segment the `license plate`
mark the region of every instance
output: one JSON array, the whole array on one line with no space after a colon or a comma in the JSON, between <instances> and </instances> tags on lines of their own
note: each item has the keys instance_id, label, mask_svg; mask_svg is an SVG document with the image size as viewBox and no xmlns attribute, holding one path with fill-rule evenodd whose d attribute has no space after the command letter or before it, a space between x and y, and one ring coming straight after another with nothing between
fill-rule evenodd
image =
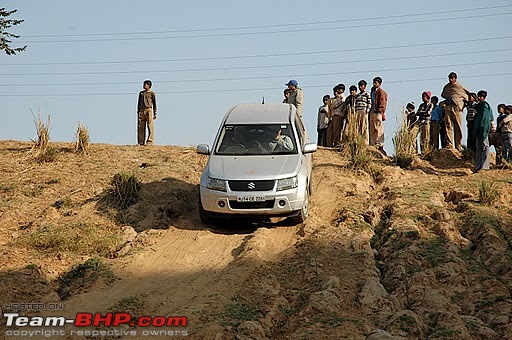
<instances>
[{"instance_id":1,"label":"license plate","mask_svg":"<svg viewBox=\"0 0 512 340\"><path fill-rule=\"evenodd\" d=\"M237 196L237 202L263 202L266 200L265 196Z\"/></svg>"}]
</instances>

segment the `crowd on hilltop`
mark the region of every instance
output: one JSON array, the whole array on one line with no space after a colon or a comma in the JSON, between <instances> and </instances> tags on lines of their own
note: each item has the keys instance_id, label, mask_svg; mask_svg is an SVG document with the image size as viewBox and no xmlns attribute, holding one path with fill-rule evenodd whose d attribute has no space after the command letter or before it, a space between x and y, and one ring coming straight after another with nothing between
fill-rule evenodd
<instances>
[{"instance_id":1,"label":"crowd on hilltop","mask_svg":"<svg viewBox=\"0 0 512 340\"><path fill-rule=\"evenodd\" d=\"M457 73L451 72L448 76L448 82L443 88L441 95L443 99L440 103L438 96L432 96L430 90L422 93L422 103L416 108L413 102L408 103L406 107L407 122L409 129L413 130L415 134L419 136L421 154L441 148L452 148L462 152L463 111L466 111L466 147L475 155L475 172L489 169L490 157L490 147L495 146L497 164L512 161L512 105L499 104L497 108L498 114L495 124L492 109L487 101L487 91L481 90L476 93L470 91L457 81Z\"/></svg>"},{"instance_id":2,"label":"crowd on hilltop","mask_svg":"<svg viewBox=\"0 0 512 340\"><path fill-rule=\"evenodd\" d=\"M488 92L481 90L477 93L471 92L458 82L456 73L452 72L448 75L448 81L441 93L441 101L429 91L424 91L421 95L422 101L416 109L414 102L407 103L405 111L407 128L420 140L419 147L421 153L426 153L440 148L462 150L463 111L466 111L467 140L466 146L475 155L475 172L489 169L490 157L490 145L495 147L497 164L512 161L512 105L499 104L497 108L498 114L495 124L491 107L486 100ZM367 145L375 146L383 152L385 115L387 104L387 93L381 88L382 78L375 77L369 93L366 89L368 83L364 80L359 80L358 86L350 85L348 97L344 93L346 88L344 84L339 84L333 87L333 95L325 94L322 99L322 104L318 110L317 122L318 146L336 147L341 145L349 116L355 120L358 135L363 137ZM302 118L302 111L304 96L296 80L291 80L286 84L288 88L284 90L284 103L290 103L296 106L298 115Z\"/></svg>"},{"instance_id":3,"label":"crowd on hilltop","mask_svg":"<svg viewBox=\"0 0 512 340\"><path fill-rule=\"evenodd\" d=\"M339 84L333 87L333 96L327 95L323 96L323 105L319 108L317 125L318 139L318 145L329 147L336 147L341 145L348 117L354 117L358 133L362 136L367 144L375 146L383 152L384 136L384 129L383 122L386 118L385 115L387 104L387 93L381 88L382 78L375 76L370 92L366 91L367 83L364 79L358 82L358 88L354 84L348 88L350 93L347 97L344 93L346 88L344 84ZM284 90L284 103L290 103L296 105L298 114L302 119L303 94L296 80L291 80L286 84L288 88Z\"/></svg>"}]
</instances>

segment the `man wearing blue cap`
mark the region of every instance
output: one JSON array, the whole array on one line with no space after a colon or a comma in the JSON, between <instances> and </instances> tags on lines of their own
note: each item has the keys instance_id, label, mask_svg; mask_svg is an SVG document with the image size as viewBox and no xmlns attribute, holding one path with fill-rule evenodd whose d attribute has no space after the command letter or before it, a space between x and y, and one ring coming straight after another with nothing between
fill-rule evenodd
<instances>
[{"instance_id":1,"label":"man wearing blue cap","mask_svg":"<svg viewBox=\"0 0 512 340\"><path fill-rule=\"evenodd\" d=\"M302 112L304 96L302 90L298 87L298 83L297 81L292 79L286 84L284 85L287 85L291 92L287 102L290 104L293 104L296 108L297 115L302 119Z\"/></svg>"}]
</instances>

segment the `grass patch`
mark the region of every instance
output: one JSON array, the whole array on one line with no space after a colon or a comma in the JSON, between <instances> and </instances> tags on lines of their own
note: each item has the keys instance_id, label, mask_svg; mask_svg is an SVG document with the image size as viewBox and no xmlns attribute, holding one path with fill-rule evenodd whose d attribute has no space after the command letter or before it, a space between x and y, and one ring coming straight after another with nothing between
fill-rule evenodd
<instances>
[{"instance_id":1,"label":"grass patch","mask_svg":"<svg viewBox=\"0 0 512 340\"><path fill-rule=\"evenodd\" d=\"M357 324L361 324L361 321L357 319L348 318L344 317L330 317L328 318L319 318L313 319L314 323L321 323L327 325L332 328L335 328L343 325L344 323L348 322Z\"/></svg>"},{"instance_id":2,"label":"grass patch","mask_svg":"<svg viewBox=\"0 0 512 340\"><path fill-rule=\"evenodd\" d=\"M22 245L27 245L43 251L54 252L67 252L80 255L87 255L110 256L117 250L120 245L121 241L120 233L109 228L87 223L75 223L73 224L64 226L50 225L45 225L34 231L21 237L19 241Z\"/></svg>"},{"instance_id":3,"label":"grass patch","mask_svg":"<svg viewBox=\"0 0 512 340\"><path fill-rule=\"evenodd\" d=\"M475 305L478 310L488 307L496 303L501 302L508 300L508 297L506 296L499 295L488 299L481 299L477 301Z\"/></svg>"},{"instance_id":4,"label":"grass patch","mask_svg":"<svg viewBox=\"0 0 512 340\"><path fill-rule=\"evenodd\" d=\"M88 154L89 152L89 132L87 128L81 123L79 121L76 135L75 152L77 152L83 154Z\"/></svg>"},{"instance_id":5,"label":"grass patch","mask_svg":"<svg viewBox=\"0 0 512 340\"><path fill-rule=\"evenodd\" d=\"M35 157L35 161L40 164L45 163L50 163L54 162L57 158L58 152L57 148L53 147L47 147L43 149L40 149L37 153Z\"/></svg>"},{"instance_id":6,"label":"grass patch","mask_svg":"<svg viewBox=\"0 0 512 340\"><path fill-rule=\"evenodd\" d=\"M227 305L224 314L224 316L237 321L237 324L244 321L255 321L259 319L263 314L262 309L260 305L251 305L243 303L233 303Z\"/></svg>"},{"instance_id":7,"label":"grass patch","mask_svg":"<svg viewBox=\"0 0 512 340\"><path fill-rule=\"evenodd\" d=\"M66 273L60 276L58 280L59 285L57 292L61 299L68 299L72 294L79 293L84 288L90 287L94 283L101 277L105 277L110 281L114 280L114 275L110 270L108 265L101 259L96 257L93 257L80 264L74 266Z\"/></svg>"},{"instance_id":8,"label":"grass patch","mask_svg":"<svg viewBox=\"0 0 512 340\"><path fill-rule=\"evenodd\" d=\"M141 198L141 184L134 174L123 173L119 173L114 175L110 183L111 187L104 194L102 200L112 207L117 208L125 209L134 204Z\"/></svg>"},{"instance_id":9,"label":"grass patch","mask_svg":"<svg viewBox=\"0 0 512 340\"><path fill-rule=\"evenodd\" d=\"M438 237L433 238L424 240L419 244L420 249L419 253L427 263L430 267L434 267L445 261L445 259L447 252L445 248L446 240Z\"/></svg>"},{"instance_id":10,"label":"grass patch","mask_svg":"<svg viewBox=\"0 0 512 340\"><path fill-rule=\"evenodd\" d=\"M402 314L398 319L399 323L399 327L400 329L408 334L411 332L416 325L416 320L411 316L406 314Z\"/></svg>"},{"instance_id":11,"label":"grass patch","mask_svg":"<svg viewBox=\"0 0 512 340\"><path fill-rule=\"evenodd\" d=\"M496 202L497 202L500 197L500 192L495 183L493 182L482 181L480 186L479 189L479 200L481 204L488 205L492 205Z\"/></svg>"},{"instance_id":12,"label":"grass patch","mask_svg":"<svg viewBox=\"0 0 512 340\"><path fill-rule=\"evenodd\" d=\"M398 130L393 138L393 142L395 149L395 154L394 158L395 164L402 168L408 168L412 163L412 162L417 155L417 150L416 141L418 133L418 128L416 127L410 128L407 122L405 112L403 115L402 122Z\"/></svg>"},{"instance_id":13,"label":"grass patch","mask_svg":"<svg viewBox=\"0 0 512 340\"><path fill-rule=\"evenodd\" d=\"M432 332L428 338L429 339L437 338L442 339L456 339L455 335L459 333L459 332L454 330L448 329L444 327L437 327L432 330Z\"/></svg>"}]
</instances>

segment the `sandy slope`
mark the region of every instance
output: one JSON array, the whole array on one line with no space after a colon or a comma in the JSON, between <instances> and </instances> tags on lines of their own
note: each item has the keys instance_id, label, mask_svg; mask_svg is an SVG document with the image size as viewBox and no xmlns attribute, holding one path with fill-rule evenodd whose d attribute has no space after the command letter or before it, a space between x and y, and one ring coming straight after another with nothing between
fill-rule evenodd
<instances>
[{"instance_id":1,"label":"sandy slope","mask_svg":"<svg viewBox=\"0 0 512 340\"><path fill-rule=\"evenodd\" d=\"M107 260L116 279L99 279L94 283L80 282L72 287L63 301L68 317L79 311L97 312L124 311L139 315L185 315L189 317L188 331L192 339L316 339L337 338L360 339L378 326L405 338L495 338L512 336L510 321L512 307L511 210L503 207L510 205L511 170L493 170L486 174L470 175L470 166L453 154L440 151L430 162L418 161L410 170L403 170L384 160L377 161L378 172L374 177L343 168L345 162L337 151L320 149L314 156L314 182L310 217L304 225L290 225L286 220L256 225L233 223L214 228L203 225L197 217L197 183L206 159L188 148L93 145L92 154L86 157L72 153L68 144L58 144L59 154L54 163L36 164L31 159L30 144L4 141L0 145L0 169L3 175L0 181L0 278L5 284L0 287L0 304L22 301L60 302L57 277L94 254L38 249L19 241L49 224L63 229L78 222L91 224L106 234L125 230L123 238L113 251L118 257ZM133 172L143 183L143 200L125 211L104 211L98 200L113 175L122 171ZM478 203L478 185L491 179L500 190L499 200L491 207ZM72 202L64 208L54 206L64 196Z\"/></svg>"}]
</instances>

